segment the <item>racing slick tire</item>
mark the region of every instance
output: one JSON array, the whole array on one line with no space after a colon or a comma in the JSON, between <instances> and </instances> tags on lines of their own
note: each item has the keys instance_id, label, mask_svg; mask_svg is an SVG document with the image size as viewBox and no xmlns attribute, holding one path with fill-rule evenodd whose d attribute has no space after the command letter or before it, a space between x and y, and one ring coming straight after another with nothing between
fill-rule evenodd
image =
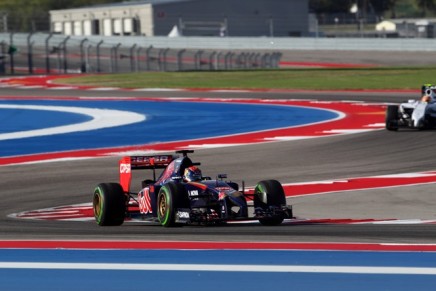
<instances>
[{"instance_id":1,"label":"racing slick tire","mask_svg":"<svg viewBox=\"0 0 436 291\"><path fill-rule=\"evenodd\" d=\"M122 188L120 184L116 183L100 183L95 189L93 197L93 206L94 216L97 224L101 226L118 226L123 224L125 218L126 212L126 197Z\"/></svg>"},{"instance_id":2,"label":"racing slick tire","mask_svg":"<svg viewBox=\"0 0 436 291\"><path fill-rule=\"evenodd\" d=\"M237 183L233 182L227 182L228 185L233 189L237 191L239 191L239 185Z\"/></svg>"},{"instance_id":3,"label":"racing slick tire","mask_svg":"<svg viewBox=\"0 0 436 291\"><path fill-rule=\"evenodd\" d=\"M286 197L282 185L276 180L265 180L259 182L256 186L254 192L254 207L263 209L266 214L273 208L280 208L284 205L286 205ZM273 215L270 217L260 218L259 221L262 225L273 226L281 224L284 219L284 215Z\"/></svg>"},{"instance_id":4,"label":"racing slick tire","mask_svg":"<svg viewBox=\"0 0 436 291\"><path fill-rule=\"evenodd\" d=\"M190 208L189 200L186 189L182 184L171 182L169 182L162 187L159 192L157 198L157 213L158 219L161 225L165 227L170 227L177 226L176 221L176 210L179 208Z\"/></svg>"},{"instance_id":5,"label":"racing slick tire","mask_svg":"<svg viewBox=\"0 0 436 291\"><path fill-rule=\"evenodd\" d=\"M386 117L385 121L386 129L390 131L397 131L398 129L399 111L398 112L399 108L397 105L388 105L386 111Z\"/></svg>"}]
</instances>

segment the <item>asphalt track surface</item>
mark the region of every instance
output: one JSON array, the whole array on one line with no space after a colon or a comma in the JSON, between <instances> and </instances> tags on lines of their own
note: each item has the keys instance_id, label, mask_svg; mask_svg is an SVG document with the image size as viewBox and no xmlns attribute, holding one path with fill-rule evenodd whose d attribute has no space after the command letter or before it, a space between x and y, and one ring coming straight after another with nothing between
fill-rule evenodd
<instances>
[{"instance_id":1,"label":"asphalt track surface","mask_svg":"<svg viewBox=\"0 0 436 291\"><path fill-rule=\"evenodd\" d=\"M89 202L96 183L117 181L117 158L100 158L96 159L0 167L1 182L0 203L0 231L2 239L21 240L51 239L56 240L72 239L76 240L155 240L210 241L266 241L289 242L353 242L376 243L434 243L436 239L436 224L352 224L329 224L285 225L274 227L266 227L258 225L229 225L221 227L209 227L189 226L168 229L158 226L127 224L120 227L99 227L92 222L46 221L23 220L8 218L7 214L50 207ZM272 178L288 183L436 170L435 149L436 131L416 131L388 132L383 130L372 132L294 141L286 141L228 148L199 150L194 154L195 160L201 161L203 172L225 172L235 180L244 179L247 185L253 185L260 180ZM314 218L373 218L436 219L436 205L435 184L425 185L329 194L288 199L288 203L294 205L294 214L299 217ZM299 92L277 93L270 92L244 93L168 92L117 92L29 90L3 88L0 94L4 96L94 96L106 97L115 96L174 97L261 98L268 99L293 98L327 100L359 100L367 102L399 102L409 98L416 98L416 94L407 93L337 92Z\"/></svg>"}]
</instances>

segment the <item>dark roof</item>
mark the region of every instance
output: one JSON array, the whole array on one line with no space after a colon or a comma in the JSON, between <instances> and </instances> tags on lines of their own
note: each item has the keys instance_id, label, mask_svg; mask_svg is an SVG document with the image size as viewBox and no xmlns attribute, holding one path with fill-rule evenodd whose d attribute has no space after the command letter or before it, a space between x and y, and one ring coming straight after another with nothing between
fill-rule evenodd
<instances>
[{"instance_id":1,"label":"dark roof","mask_svg":"<svg viewBox=\"0 0 436 291\"><path fill-rule=\"evenodd\" d=\"M146 4L162 4L180 2L193 1L191 0L138 0L134 1L128 1L112 3L101 4L85 6L89 8L104 7L117 7L128 6ZM86 8L84 7L78 7L81 8Z\"/></svg>"}]
</instances>

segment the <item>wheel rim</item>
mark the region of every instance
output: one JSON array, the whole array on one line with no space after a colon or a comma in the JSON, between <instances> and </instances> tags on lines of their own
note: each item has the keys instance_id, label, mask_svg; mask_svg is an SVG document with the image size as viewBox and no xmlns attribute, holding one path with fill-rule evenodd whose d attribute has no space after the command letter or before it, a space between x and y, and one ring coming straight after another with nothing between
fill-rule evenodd
<instances>
[{"instance_id":1,"label":"wheel rim","mask_svg":"<svg viewBox=\"0 0 436 291\"><path fill-rule=\"evenodd\" d=\"M167 210L168 205L167 204L167 199L165 194L161 195L160 196L158 209L160 217L164 218Z\"/></svg>"},{"instance_id":2,"label":"wheel rim","mask_svg":"<svg viewBox=\"0 0 436 291\"><path fill-rule=\"evenodd\" d=\"M99 194L97 193L95 193L93 201L93 208L95 217L99 219L100 217L102 205L102 200Z\"/></svg>"}]
</instances>

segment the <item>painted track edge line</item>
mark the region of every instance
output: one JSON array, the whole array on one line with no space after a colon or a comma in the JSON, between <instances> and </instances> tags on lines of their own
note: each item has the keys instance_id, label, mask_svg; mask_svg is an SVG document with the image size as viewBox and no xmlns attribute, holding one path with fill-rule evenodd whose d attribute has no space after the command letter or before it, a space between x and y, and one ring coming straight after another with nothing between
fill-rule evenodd
<instances>
[{"instance_id":1,"label":"painted track edge line","mask_svg":"<svg viewBox=\"0 0 436 291\"><path fill-rule=\"evenodd\" d=\"M436 252L436 244L406 244L372 243L357 243L323 242L321 243L313 242L225 242L175 241L128 241L82 240L62 240L58 241L52 240L0 240L0 249L91 249L118 249L125 250L129 249L144 250L244 250L312 250L318 250L323 251L327 250L334 251L369 251L392 252Z\"/></svg>"},{"instance_id":2,"label":"painted track edge line","mask_svg":"<svg viewBox=\"0 0 436 291\"><path fill-rule=\"evenodd\" d=\"M288 273L330 273L353 274L378 274L401 275L436 275L436 268L422 267L386 267L364 266L323 266L301 265L262 265L218 264L214 265L210 264L153 264L105 263L66 263L20 262L0 262L0 269L44 269L67 270L117 270L140 271L174 271L221 272L237 272Z\"/></svg>"}]
</instances>

